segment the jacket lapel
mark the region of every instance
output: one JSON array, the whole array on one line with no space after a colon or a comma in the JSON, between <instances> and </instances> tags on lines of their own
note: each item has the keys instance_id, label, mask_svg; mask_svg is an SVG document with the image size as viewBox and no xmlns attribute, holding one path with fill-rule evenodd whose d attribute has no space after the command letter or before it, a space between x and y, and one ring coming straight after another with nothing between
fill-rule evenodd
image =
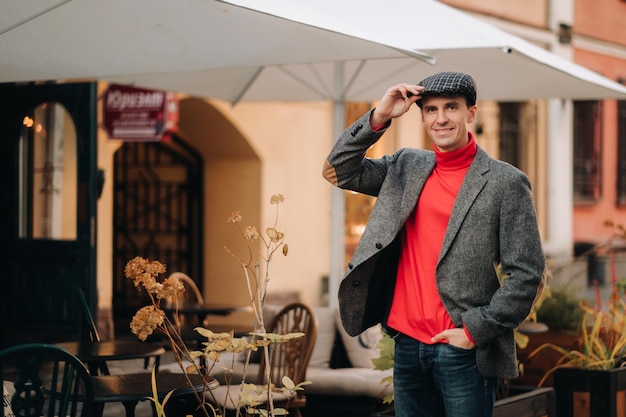
<instances>
[{"instance_id":1,"label":"jacket lapel","mask_svg":"<svg viewBox=\"0 0 626 417\"><path fill-rule=\"evenodd\" d=\"M489 170L489 156L478 146L477 153L471 165L461 186L454 204L442 246L438 262L442 260L450 247L464 220L470 208L488 180L486 174Z\"/></svg>"}]
</instances>

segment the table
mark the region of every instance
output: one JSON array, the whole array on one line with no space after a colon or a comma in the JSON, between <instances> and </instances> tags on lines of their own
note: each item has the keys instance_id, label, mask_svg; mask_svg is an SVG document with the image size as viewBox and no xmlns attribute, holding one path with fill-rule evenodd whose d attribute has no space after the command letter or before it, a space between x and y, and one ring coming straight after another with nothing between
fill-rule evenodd
<instances>
[{"instance_id":1,"label":"table","mask_svg":"<svg viewBox=\"0 0 626 417\"><path fill-rule=\"evenodd\" d=\"M122 402L126 411L126 417L134 417L137 403L153 396L151 379L152 373L136 373L132 374L92 376L94 399L97 409L97 415L101 415L106 402ZM220 382L211 377L207 377L207 387L203 377L193 374L188 374L163 372L156 374L156 381L158 397L161 401L169 392L173 391L172 398L189 394L198 393L218 387ZM193 387L188 384L187 377L191 380Z\"/></svg>"},{"instance_id":2,"label":"table","mask_svg":"<svg viewBox=\"0 0 626 417\"><path fill-rule=\"evenodd\" d=\"M155 366L157 370L160 362L160 356L164 354L165 350L161 345L153 343L146 343L138 341L122 340L112 340L114 341L88 342L67 342L54 344L77 357L86 364L90 372L94 376L100 374L108 375L109 373L106 361L121 360L145 359L147 368L147 361L154 356L155 360Z\"/></svg>"}]
</instances>

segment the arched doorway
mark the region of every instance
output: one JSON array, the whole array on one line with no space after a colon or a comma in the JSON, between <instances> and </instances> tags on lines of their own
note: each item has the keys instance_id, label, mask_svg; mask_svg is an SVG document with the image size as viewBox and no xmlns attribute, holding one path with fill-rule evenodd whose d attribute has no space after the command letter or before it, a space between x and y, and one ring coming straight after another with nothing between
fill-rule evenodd
<instances>
[{"instance_id":1,"label":"arched doorway","mask_svg":"<svg viewBox=\"0 0 626 417\"><path fill-rule=\"evenodd\" d=\"M179 130L201 155L204 161L204 256L203 295L205 300L211 302L221 302L225 300L234 304L248 305L249 301L246 284L238 263L223 249L227 247L238 253L245 253L245 244L234 225L226 221L233 210L240 210L244 218L245 225L259 225L261 221L261 199L264 168L261 157L234 120L221 111L220 107L207 100L190 96L179 102Z\"/></svg>"}]
</instances>

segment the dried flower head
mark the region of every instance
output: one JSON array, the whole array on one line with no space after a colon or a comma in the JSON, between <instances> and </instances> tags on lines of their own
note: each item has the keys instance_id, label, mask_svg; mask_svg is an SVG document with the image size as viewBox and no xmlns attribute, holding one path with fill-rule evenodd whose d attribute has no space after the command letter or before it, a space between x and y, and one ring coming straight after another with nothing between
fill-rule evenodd
<instances>
[{"instance_id":1,"label":"dried flower head","mask_svg":"<svg viewBox=\"0 0 626 417\"><path fill-rule=\"evenodd\" d=\"M273 195L272 195L270 200L270 204L278 204L282 202L284 202L284 196L281 194L275 194Z\"/></svg>"},{"instance_id":2,"label":"dried flower head","mask_svg":"<svg viewBox=\"0 0 626 417\"><path fill-rule=\"evenodd\" d=\"M149 305L144 307L137 311L131 322L130 326L132 333L137 335L140 340L145 341L149 335L151 335L157 327L164 323L165 314L162 310L158 309L153 305Z\"/></svg>"},{"instance_id":3,"label":"dried flower head","mask_svg":"<svg viewBox=\"0 0 626 417\"><path fill-rule=\"evenodd\" d=\"M142 285L148 292L156 292L156 277L160 274L166 271L166 266L158 261L152 261L138 256L127 262L124 272L126 277L133 280L133 284L138 288Z\"/></svg>"},{"instance_id":4,"label":"dried flower head","mask_svg":"<svg viewBox=\"0 0 626 417\"><path fill-rule=\"evenodd\" d=\"M254 226L248 226L243 232L245 239L256 239L258 238L260 234L258 229Z\"/></svg>"},{"instance_id":5,"label":"dried flower head","mask_svg":"<svg viewBox=\"0 0 626 417\"><path fill-rule=\"evenodd\" d=\"M185 292L185 286L179 278L175 276L171 276L165 279L155 296L160 299L176 299L180 293Z\"/></svg>"},{"instance_id":6,"label":"dried flower head","mask_svg":"<svg viewBox=\"0 0 626 417\"><path fill-rule=\"evenodd\" d=\"M229 217L227 218L227 222L232 223L237 223L242 221L243 219L241 215L240 211L233 211Z\"/></svg>"}]
</instances>

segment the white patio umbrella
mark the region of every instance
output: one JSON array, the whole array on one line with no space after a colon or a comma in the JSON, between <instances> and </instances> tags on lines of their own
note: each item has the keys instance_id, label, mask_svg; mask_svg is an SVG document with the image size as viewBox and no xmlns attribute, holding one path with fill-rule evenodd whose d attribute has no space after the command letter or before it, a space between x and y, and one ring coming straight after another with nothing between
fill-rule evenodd
<instances>
[{"instance_id":1,"label":"white patio umbrella","mask_svg":"<svg viewBox=\"0 0 626 417\"><path fill-rule=\"evenodd\" d=\"M103 2L92 0L40 0L36 2L24 2L17 0L0 0L0 82L15 82L39 80L96 79L123 81L170 90L235 101L246 86L252 83L262 68L274 65L285 65L360 59L364 57L388 58L406 56L411 51L399 52L392 48L351 36L337 33L215 0L132 0L110 0ZM267 94L256 99L271 100L285 96L284 91L292 86L292 81L277 85L269 78L274 93L283 90L279 95ZM291 98L302 100L295 90ZM319 96L304 97L318 100Z\"/></svg>"},{"instance_id":2,"label":"white patio umbrella","mask_svg":"<svg viewBox=\"0 0 626 417\"><path fill-rule=\"evenodd\" d=\"M335 137L343 130L343 102L348 101L373 101L378 99L389 85L399 82L415 82L439 70L458 70L471 73L477 79L479 98L507 101L554 97L577 99L626 98L626 87L434 0L314 0L106 0L41 0L35 2L0 0L0 82L69 79L99 79L223 99L232 103L255 100L331 100L335 102ZM335 293L343 265L341 244L343 225L342 193L336 192L334 200L331 272L331 294Z\"/></svg>"},{"instance_id":3,"label":"white patio umbrella","mask_svg":"<svg viewBox=\"0 0 626 417\"><path fill-rule=\"evenodd\" d=\"M317 91L330 91L324 97L352 101L370 101L378 99L388 86L398 82L416 82L439 70L456 70L470 73L476 78L481 98L502 101L521 101L530 99L555 97L577 99L624 98L626 87L518 37L510 34L454 8L433 0L387 0L383 3L376 0L361 0L356 4L346 0L318 0L313 2L305 0L224 0L229 2L294 21L386 45L401 51L409 51L430 56L433 66L409 56L387 59L366 56L356 61L343 58L346 84L341 91L333 90L331 81L335 75L330 63L309 62L307 74L303 66L296 68L279 67L304 80ZM242 100L260 100L266 93L261 82L255 82L243 96ZM276 68L266 69L269 76ZM315 79L327 80L323 85ZM284 92L282 98L289 99Z\"/></svg>"}]
</instances>

